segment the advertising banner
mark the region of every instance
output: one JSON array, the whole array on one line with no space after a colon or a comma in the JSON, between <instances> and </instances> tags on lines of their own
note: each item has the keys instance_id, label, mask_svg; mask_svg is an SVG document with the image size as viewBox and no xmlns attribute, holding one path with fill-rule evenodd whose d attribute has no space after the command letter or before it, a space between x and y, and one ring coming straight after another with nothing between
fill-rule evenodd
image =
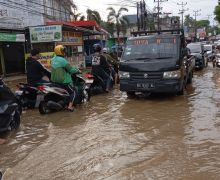
<instances>
[{"instance_id":1,"label":"advertising banner","mask_svg":"<svg viewBox=\"0 0 220 180\"><path fill-rule=\"evenodd\" d=\"M42 26L30 27L30 37L31 43L49 42L57 42L62 41L62 26L60 25L53 25L49 26Z\"/></svg>"},{"instance_id":2,"label":"advertising banner","mask_svg":"<svg viewBox=\"0 0 220 180\"><path fill-rule=\"evenodd\" d=\"M83 40L82 33L80 32L75 32L63 31L63 44L74 45L83 45Z\"/></svg>"},{"instance_id":3,"label":"advertising banner","mask_svg":"<svg viewBox=\"0 0 220 180\"><path fill-rule=\"evenodd\" d=\"M25 35L23 34L9 33L0 33L0 41L5 42L25 42Z\"/></svg>"},{"instance_id":4,"label":"advertising banner","mask_svg":"<svg viewBox=\"0 0 220 180\"><path fill-rule=\"evenodd\" d=\"M51 64L51 60L54 56L54 52L43 52L45 53L40 53L41 56L39 60L38 60L46 69L50 70ZM31 55L29 54L25 54L25 60L27 60L27 58Z\"/></svg>"}]
</instances>

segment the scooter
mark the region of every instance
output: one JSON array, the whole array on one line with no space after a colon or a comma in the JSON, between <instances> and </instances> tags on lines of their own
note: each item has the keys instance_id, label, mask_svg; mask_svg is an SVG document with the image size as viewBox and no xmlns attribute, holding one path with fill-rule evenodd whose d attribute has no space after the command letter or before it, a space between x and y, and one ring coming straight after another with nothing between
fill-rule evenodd
<instances>
[{"instance_id":1,"label":"scooter","mask_svg":"<svg viewBox=\"0 0 220 180\"><path fill-rule=\"evenodd\" d=\"M66 90L62 88L57 84L47 84L49 85L44 85L38 86L38 90L44 95L44 100L40 102L39 109L40 114L46 114L52 112L60 111L66 108L69 102L70 94ZM76 87L77 91L75 99L74 104L81 104L81 103L89 101L91 96L90 91L90 87L93 82L93 80L89 79L87 79L78 74L73 74L72 76L74 87Z\"/></svg>"},{"instance_id":2,"label":"scooter","mask_svg":"<svg viewBox=\"0 0 220 180\"><path fill-rule=\"evenodd\" d=\"M23 108L38 108L41 100L42 100L43 97L42 94L40 94L37 87L29 85L25 83L20 83L17 85L18 89L18 90L15 91L15 94L17 98L21 103Z\"/></svg>"},{"instance_id":3,"label":"scooter","mask_svg":"<svg viewBox=\"0 0 220 180\"><path fill-rule=\"evenodd\" d=\"M102 93L107 92L105 91L106 87L106 83L107 83L103 78L98 75L94 73L93 74L89 73L86 74L86 75L88 79L93 79L93 82L90 88L91 95L101 94ZM113 85L113 79L111 75L111 89Z\"/></svg>"},{"instance_id":4,"label":"scooter","mask_svg":"<svg viewBox=\"0 0 220 180\"><path fill-rule=\"evenodd\" d=\"M7 87L1 77L0 79L0 132L10 131L11 130L18 129L20 125L20 116L22 112L22 108L20 103L19 101L9 88L10 87Z\"/></svg>"}]
</instances>

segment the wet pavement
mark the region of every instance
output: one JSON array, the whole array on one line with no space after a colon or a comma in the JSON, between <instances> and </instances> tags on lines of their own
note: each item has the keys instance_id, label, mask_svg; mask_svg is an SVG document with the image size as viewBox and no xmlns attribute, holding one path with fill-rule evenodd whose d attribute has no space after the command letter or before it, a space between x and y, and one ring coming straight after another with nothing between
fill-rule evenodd
<instances>
[{"instance_id":1,"label":"wet pavement","mask_svg":"<svg viewBox=\"0 0 220 180\"><path fill-rule=\"evenodd\" d=\"M77 179L96 180L100 179L115 180L128 180L165 179L170 180L185 179L200 180L204 179L212 180L216 180L220 179L220 69L209 67L204 70L195 73L192 86L187 86L187 90L183 96L172 96L162 95L143 98L128 99L125 93L115 89L109 94L94 96L89 103L77 108L77 112L62 112L41 116L37 110L27 110L22 116L22 124L20 129L16 132L9 133L3 137L8 141L0 147L0 170L5 171L4 180L26 180Z\"/></svg>"}]
</instances>

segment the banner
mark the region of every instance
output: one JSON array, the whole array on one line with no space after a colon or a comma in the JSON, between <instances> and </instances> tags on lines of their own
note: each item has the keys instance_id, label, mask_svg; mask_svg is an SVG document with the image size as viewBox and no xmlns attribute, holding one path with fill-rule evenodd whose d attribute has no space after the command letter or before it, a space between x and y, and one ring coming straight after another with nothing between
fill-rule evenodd
<instances>
[{"instance_id":1,"label":"banner","mask_svg":"<svg viewBox=\"0 0 220 180\"><path fill-rule=\"evenodd\" d=\"M23 34L9 33L0 33L0 41L5 42L25 42L25 35Z\"/></svg>"},{"instance_id":2,"label":"banner","mask_svg":"<svg viewBox=\"0 0 220 180\"><path fill-rule=\"evenodd\" d=\"M60 25L53 25L49 26L44 26L30 27L30 37L31 43L49 42L53 42L62 41L62 26Z\"/></svg>"},{"instance_id":3,"label":"banner","mask_svg":"<svg viewBox=\"0 0 220 180\"><path fill-rule=\"evenodd\" d=\"M68 43L64 43L62 44L75 45L83 45L83 39L82 34L81 32L77 32L63 31L63 42L67 42Z\"/></svg>"},{"instance_id":4,"label":"banner","mask_svg":"<svg viewBox=\"0 0 220 180\"><path fill-rule=\"evenodd\" d=\"M51 67L51 60L54 56L54 52L46 52L44 53L40 53L41 56L39 60L38 60L46 69L50 69ZM27 58L31 55L29 54L25 54L25 60L27 60Z\"/></svg>"}]
</instances>

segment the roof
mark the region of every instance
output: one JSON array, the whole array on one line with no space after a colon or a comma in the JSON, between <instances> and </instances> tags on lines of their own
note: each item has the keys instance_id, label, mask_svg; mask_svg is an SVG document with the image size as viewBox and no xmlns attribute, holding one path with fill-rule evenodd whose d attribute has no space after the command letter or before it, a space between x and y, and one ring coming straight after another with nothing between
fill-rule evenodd
<instances>
[{"instance_id":1,"label":"roof","mask_svg":"<svg viewBox=\"0 0 220 180\"><path fill-rule=\"evenodd\" d=\"M71 22L58 21L54 21L52 22L47 22L47 25L63 25L63 27L75 30L75 31L82 32L84 36L95 35L99 35L103 34L102 32L91 30L85 28L79 27L75 25Z\"/></svg>"}]
</instances>

